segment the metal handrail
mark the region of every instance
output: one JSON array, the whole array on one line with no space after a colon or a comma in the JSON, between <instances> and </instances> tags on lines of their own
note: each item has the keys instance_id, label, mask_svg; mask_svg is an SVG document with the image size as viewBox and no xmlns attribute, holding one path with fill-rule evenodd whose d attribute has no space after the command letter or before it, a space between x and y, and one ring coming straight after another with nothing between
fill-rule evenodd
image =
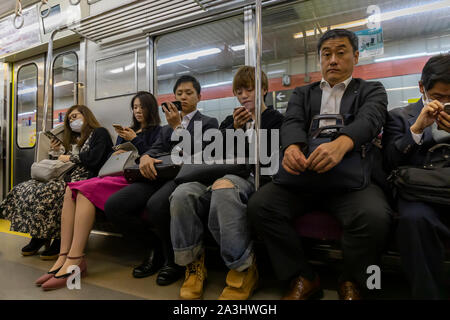
<instances>
[{"instance_id":1,"label":"metal handrail","mask_svg":"<svg viewBox=\"0 0 450 320\"><path fill-rule=\"evenodd\" d=\"M261 69L262 41L262 0L256 0L255 6L256 26L255 24L256 29L255 54L256 55L255 60L256 64L255 69L255 126L256 133L255 138L255 159L256 157L255 166L255 190L259 190L260 180L260 129L261 119L262 99L261 76L262 78Z\"/></svg>"}]
</instances>

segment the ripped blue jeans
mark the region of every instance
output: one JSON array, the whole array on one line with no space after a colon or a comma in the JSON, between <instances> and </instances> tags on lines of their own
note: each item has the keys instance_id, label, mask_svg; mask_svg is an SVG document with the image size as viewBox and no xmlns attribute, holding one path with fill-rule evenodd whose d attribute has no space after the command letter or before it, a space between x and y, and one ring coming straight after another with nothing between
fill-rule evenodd
<instances>
[{"instance_id":1,"label":"ripped blue jeans","mask_svg":"<svg viewBox=\"0 0 450 320\"><path fill-rule=\"evenodd\" d=\"M204 228L204 222L207 221L207 225L215 240L220 246L221 255L227 267L239 271L246 270L253 262L253 245L248 227L247 216L247 205L248 199L254 191L254 180L252 176L246 179L233 175L225 175L222 179L230 181L235 187L214 190L209 186L196 182L185 183L178 186L170 197L171 231L171 238L175 256L175 262L180 265L186 265L198 259L204 248L203 242Z\"/></svg>"}]
</instances>

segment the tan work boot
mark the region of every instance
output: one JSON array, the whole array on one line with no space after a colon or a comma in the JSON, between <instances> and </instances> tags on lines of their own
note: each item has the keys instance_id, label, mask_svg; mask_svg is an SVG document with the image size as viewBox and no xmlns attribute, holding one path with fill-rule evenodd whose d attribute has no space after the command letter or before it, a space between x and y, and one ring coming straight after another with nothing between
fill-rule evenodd
<instances>
[{"instance_id":1,"label":"tan work boot","mask_svg":"<svg viewBox=\"0 0 450 320\"><path fill-rule=\"evenodd\" d=\"M254 260L251 266L245 271L239 272L235 270L230 270L227 275L226 282L227 285L218 299L221 300L246 300L250 298L257 286L259 277L257 268L256 264Z\"/></svg>"},{"instance_id":2,"label":"tan work boot","mask_svg":"<svg viewBox=\"0 0 450 320\"><path fill-rule=\"evenodd\" d=\"M203 295L203 286L207 276L207 271L204 262L204 252L199 259L191 263L186 266L185 280L180 290L180 298L189 300L196 299L201 299Z\"/></svg>"}]
</instances>

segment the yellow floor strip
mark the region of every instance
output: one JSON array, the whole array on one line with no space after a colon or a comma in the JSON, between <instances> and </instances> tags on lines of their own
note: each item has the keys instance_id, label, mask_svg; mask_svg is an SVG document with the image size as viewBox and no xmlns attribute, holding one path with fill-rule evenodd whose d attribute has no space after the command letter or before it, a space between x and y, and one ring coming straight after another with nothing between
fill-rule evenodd
<instances>
[{"instance_id":1,"label":"yellow floor strip","mask_svg":"<svg viewBox=\"0 0 450 320\"><path fill-rule=\"evenodd\" d=\"M29 234L16 232L10 231L10 222L6 220L0 219L0 232L7 233L15 235L23 236L26 237L31 238L31 236Z\"/></svg>"}]
</instances>

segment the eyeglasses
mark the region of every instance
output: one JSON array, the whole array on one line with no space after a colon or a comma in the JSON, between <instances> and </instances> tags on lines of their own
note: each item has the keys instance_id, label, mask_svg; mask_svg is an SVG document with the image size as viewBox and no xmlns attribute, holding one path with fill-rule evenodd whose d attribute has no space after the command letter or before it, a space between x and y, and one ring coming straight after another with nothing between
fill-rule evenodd
<instances>
[{"instance_id":1,"label":"eyeglasses","mask_svg":"<svg viewBox=\"0 0 450 320\"><path fill-rule=\"evenodd\" d=\"M429 94L426 90L424 90L425 94L425 97L429 100L433 101L436 100L442 103L449 102L450 102L450 95L433 94Z\"/></svg>"},{"instance_id":2,"label":"eyeglasses","mask_svg":"<svg viewBox=\"0 0 450 320\"><path fill-rule=\"evenodd\" d=\"M82 114L79 112L73 112L75 113L71 113L68 118L70 119L68 120L73 120L78 118L79 114L80 115Z\"/></svg>"}]
</instances>

